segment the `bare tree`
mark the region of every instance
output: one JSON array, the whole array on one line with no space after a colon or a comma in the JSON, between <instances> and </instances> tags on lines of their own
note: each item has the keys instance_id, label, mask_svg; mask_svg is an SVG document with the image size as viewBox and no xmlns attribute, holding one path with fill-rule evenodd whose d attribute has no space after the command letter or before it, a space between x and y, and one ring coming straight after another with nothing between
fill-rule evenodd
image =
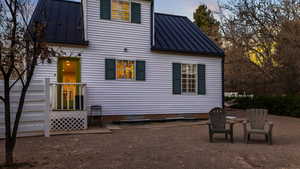
<instances>
[{"instance_id":1,"label":"bare tree","mask_svg":"<svg viewBox=\"0 0 300 169\"><path fill-rule=\"evenodd\" d=\"M292 21L286 21L286 22L282 24L282 27L280 32L278 36L277 53L278 54L275 60L277 64L279 76L281 80L282 84L282 88L285 93L286 94L291 95L300 94L300 63L299 59L300 47L300 20L294 20Z\"/></svg>"},{"instance_id":2,"label":"bare tree","mask_svg":"<svg viewBox=\"0 0 300 169\"><path fill-rule=\"evenodd\" d=\"M280 40L279 35L282 29L282 25L288 21L293 22L299 19L300 15L300 0L225 0L221 5L221 25L222 35L224 36L226 52L232 54L230 62L232 64L226 64L225 69L229 67L241 67L241 69L245 69L245 71L236 71L238 80L243 81L247 84L246 88L250 88L252 93L259 93L263 94L270 93L284 93L285 91L280 83L282 82L280 67L278 59L283 60L288 59L288 55L278 54L278 45ZM225 79L229 79L232 78L232 74L227 74ZM243 90L244 86L238 89ZM242 65L240 59L244 61ZM284 46L289 44L281 44ZM234 53L232 49L236 50Z\"/></svg>"},{"instance_id":3,"label":"bare tree","mask_svg":"<svg viewBox=\"0 0 300 169\"><path fill-rule=\"evenodd\" d=\"M4 95L0 96L0 100L4 103L5 111L4 109L5 117L5 149L6 165L10 165L13 164L13 152L16 144L16 140L20 119L22 114L25 97L31 82L36 66L43 61L51 59L51 57L55 57L59 54L48 46L44 39L44 32L46 25L38 22L29 22L33 7L34 1L30 0L1 0L0 5L0 39L1 37L0 45L0 74L3 78L4 88ZM18 106L16 112L12 112L11 107L11 99L10 101L11 92L16 84L20 84L22 86L19 100L18 101Z\"/></svg>"}]
</instances>

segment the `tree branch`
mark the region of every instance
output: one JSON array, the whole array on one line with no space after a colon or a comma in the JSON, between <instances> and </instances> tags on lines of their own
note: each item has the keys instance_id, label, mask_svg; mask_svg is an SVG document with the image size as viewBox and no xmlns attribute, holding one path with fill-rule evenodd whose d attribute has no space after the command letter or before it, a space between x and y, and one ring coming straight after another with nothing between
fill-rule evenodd
<instances>
[{"instance_id":1,"label":"tree branch","mask_svg":"<svg viewBox=\"0 0 300 169\"><path fill-rule=\"evenodd\" d=\"M4 103L5 101L5 100L3 96L0 96L0 101L1 99Z\"/></svg>"},{"instance_id":2,"label":"tree branch","mask_svg":"<svg viewBox=\"0 0 300 169\"><path fill-rule=\"evenodd\" d=\"M25 85L23 78L24 73L25 75L26 69L24 69L20 74L20 71L14 66L15 71L17 72L18 76L17 80L13 81L15 82L10 86L10 89L20 80L22 84L23 88Z\"/></svg>"}]
</instances>

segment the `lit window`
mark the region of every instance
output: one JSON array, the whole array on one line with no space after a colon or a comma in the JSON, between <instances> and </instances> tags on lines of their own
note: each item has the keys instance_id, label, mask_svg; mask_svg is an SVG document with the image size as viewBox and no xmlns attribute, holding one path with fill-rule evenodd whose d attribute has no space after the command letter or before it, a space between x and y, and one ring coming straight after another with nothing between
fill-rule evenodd
<instances>
[{"instance_id":1,"label":"lit window","mask_svg":"<svg viewBox=\"0 0 300 169\"><path fill-rule=\"evenodd\" d=\"M122 0L112 0L112 18L113 20L128 21L130 20L130 4L129 2L125 0L126 1Z\"/></svg>"},{"instance_id":2,"label":"lit window","mask_svg":"<svg viewBox=\"0 0 300 169\"><path fill-rule=\"evenodd\" d=\"M195 64L182 64L181 80L182 82L182 93L193 94L197 92L197 65Z\"/></svg>"},{"instance_id":3,"label":"lit window","mask_svg":"<svg viewBox=\"0 0 300 169\"><path fill-rule=\"evenodd\" d=\"M117 60L116 73L117 71L117 79L125 79L134 80L135 78L135 61L121 60Z\"/></svg>"}]
</instances>

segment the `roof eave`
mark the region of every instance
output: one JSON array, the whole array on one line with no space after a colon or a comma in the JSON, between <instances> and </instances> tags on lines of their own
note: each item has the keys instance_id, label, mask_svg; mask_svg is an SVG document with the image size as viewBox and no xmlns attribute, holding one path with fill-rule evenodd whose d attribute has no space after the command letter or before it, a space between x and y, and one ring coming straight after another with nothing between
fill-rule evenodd
<instances>
[{"instance_id":1,"label":"roof eave","mask_svg":"<svg viewBox=\"0 0 300 169\"><path fill-rule=\"evenodd\" d=\"M176 50L164 49L153 47L151 49L152 51L156 51L166 52L175 53L186 54L199 55L197 56L202 55L202 56L205 55L217 57L225 57L225 53L224 52L220 53L203 52L197 51L188 51Z\"/></svg>"},{"instance_id":2,"label":"roof eave","mask_svg":"<svg viewBox=\"0 0 300 169\"><path fill-rule=\"evenodd\" d=\"M51 44L66 45L67 46L68 45L72 45L85 46L85 47L89 46L89 41L75 42L71 42L57 41L47 41L47 43Z\"/></svg>"}]
</instances>

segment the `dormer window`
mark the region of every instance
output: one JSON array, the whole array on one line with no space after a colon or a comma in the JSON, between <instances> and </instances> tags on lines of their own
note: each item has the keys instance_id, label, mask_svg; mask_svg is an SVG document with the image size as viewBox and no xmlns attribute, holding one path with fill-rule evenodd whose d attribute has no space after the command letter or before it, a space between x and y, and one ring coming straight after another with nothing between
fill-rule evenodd
<instances>
[{"instance_id":1,"label":"dormer window","mask_svg":"<svg viewBox=\"0 0 300 169\"><path fill-rule=\"evenodd\" d=\"M134 23L141 23L141 5L140 3L132 2L128 0L100 0L100 18L103 19L117 21L129 22Z\"/></svg>"},{"instance_id":2,"label":"dormer window","mask_svg":"<svg viewBox=\"0 0 300 169\"><path fill-rule=\"evenodd\" d=\"M112 9L112 13L111 16L112 20L122 21L126 21L129 22L130 20L130 3L128 1L124 0L112 0L112 6L111 4Z\"/></svg>"}]
</instances>

